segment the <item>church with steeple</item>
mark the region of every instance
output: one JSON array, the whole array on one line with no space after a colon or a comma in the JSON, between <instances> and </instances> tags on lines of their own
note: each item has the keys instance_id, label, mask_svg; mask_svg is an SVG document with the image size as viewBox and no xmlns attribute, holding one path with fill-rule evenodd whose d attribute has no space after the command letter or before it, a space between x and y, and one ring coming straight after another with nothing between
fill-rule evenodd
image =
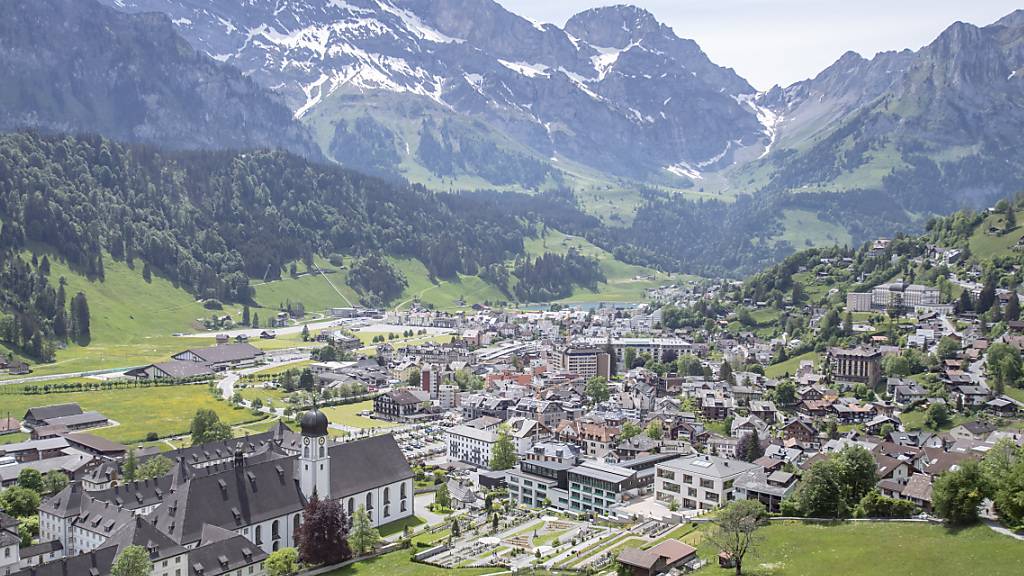
<instances>
[{"instance_id":1,"label":"church with steeple","mask_svg":"<svg viewBox=\"0 0 1024 576\"><path fill-rule=\"evenodd\" d=\"M41 540L60 542L66 558L100 552L111 545L111 537L127 525L140 523L166 539L166 549L189 550L199 547L213 530L226 531L246 539L265 553L296 545L295 535L301 523L304 506L315 493L319 499L337 500L350 517L360 506L364 507L376 527L413 516L413 474L393 435L382 435L349 442L337 442L330 438L328 417L315 407L300 417L298 435L283 424L258 438L237 439L233 453L210 459L211 446L192 447L187 454L178 454L172 471L165 477L89 490L84 487L99 485L75 482L40 505Z\"/></svg>"}]
</instances>

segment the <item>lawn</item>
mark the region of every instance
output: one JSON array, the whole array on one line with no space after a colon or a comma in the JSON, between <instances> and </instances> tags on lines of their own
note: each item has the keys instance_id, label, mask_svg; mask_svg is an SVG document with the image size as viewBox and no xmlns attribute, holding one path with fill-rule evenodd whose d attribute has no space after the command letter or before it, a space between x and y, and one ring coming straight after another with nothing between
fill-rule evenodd
<instances>
[{"instance_id":1,"label":"lawn","mask_svg":"<svg viewBox=\"0 0 1024 576\"><path fill-rule=\"evenodd\" d=\"M373 428L390 428L399 425L393 422L366 418L356 414L362 410L373 410L373 400L366 401L352 404L322 408L322 412L326 415L331 423L364 429Z\"/></svg>"},{"instance_id":2,"label":"lawn","mask_svg":"<svg viewBox=\"0 0 1024 576\"><path fill-rule=\"evenodd\" d=\"M424 564L416 563L410 560L408 551L401 550L369 560L358 562L341 569L329 572L323 576L443 576L447 575L472 576L501 572L493 567L477 568L444 569Z\"/></svg>"},{"instance_id":3,"label":"lawn","mask_svg":"<svg viewBox=\"0 0 1024 576\"><path fill-rule=\"evenodd\" d=\"M402 532L407 527L414 529L426 523L424 519L417 516L409 516L386 524L379 527L379 532L382 537L385 537Z\"/></svg>"},{"instance_id":4,"label":"lawn","mask_svg":"<svg viewBox=\"0 0 1024 576\"><path fill-rule=\"evenodd\" d=\"M814 351L790 358L786 361L765 367L765 375L770 378L781 378L786 374L795 375L802 361L810 360L814 362L816 367L820 366L820 355Z\"/></svg>"},{"instance_id":5,"label":"lawn","mask_svg":"<svg viewBox=\"0 0 1024 576\"><path fill-rule=\"evenodd\" d=\"M265 388L258 386L249 386L245 388L236 388L235 391L239 393L244 400L251 401L257 399L261 400L265 404L269 401L273 402L275 406L283 406L285 402L286 392L278 388Z\"/></svg>"},{"instance_id":6,"label":"lawn","mask_svg":"<svg viewBox=\"0 0 1024 576\"><path fill-rule=\"evenodd\" d=\"M927 416L924 410L917 409L913 411L902 413L899 417L901 422L906 430L922 430L926 429L925 422ZM951 419L948 425L941 427L941 430L947 430L971 420L970 417L959 414L954 414Z\"/></svg>"},{"instance_id":7,"label":"lawn","mask_svg":"<svg viewBox=\"0 0 1024 576\"><path fill-rule=\"evenodd\" d=\"M24 442L30 439L29 433L19 432L15 432L15 433L0 435L0 445ZM3 417L6 417L6 413L5 413ZM18 417L20 418L20 414Z\"/></svg>"},{"instance_id":8,"label":"lawn","mask_svg":"<svg viewBox=\"0 0 1024 576\"><path fill-rule=\"evenodd\" d=\"M216 400L209 392L207 385L190 385L79 392L57 393L31 395L23 394L0 394L0 402L5 413L8 409L13 416L20 419L29 408L64 403L78 403L84 411L98 411L119 425L85 431L122 443L134 443L142 441L149 432L155 432L161 437L187 433L196 410L200 408L212 408L226 423L235 424L256 419L248 410L236 409L224 402Z\"/></svg>"},{"instance_id":9,"label":"lawn","mask_svg":"<svg viewBox=\"0 0 1024 576\"><path fill-rule=\"evenodd\" d=\"M744 564L744 573L750 576L797 576L827 574L837 576L959 576L964 575L1005 576L1021 574L1024 563L1024 544L998 534L983 526L952 532L944 527L925 524L891 523L852 523L832 527L786 523L772 525L758 532L763 540ZM702 575L713 574L732 574L714 564L698 572ZM712 558L718 553L708 543L698 548L703 558Z\"/></svg>"}]
</instances>

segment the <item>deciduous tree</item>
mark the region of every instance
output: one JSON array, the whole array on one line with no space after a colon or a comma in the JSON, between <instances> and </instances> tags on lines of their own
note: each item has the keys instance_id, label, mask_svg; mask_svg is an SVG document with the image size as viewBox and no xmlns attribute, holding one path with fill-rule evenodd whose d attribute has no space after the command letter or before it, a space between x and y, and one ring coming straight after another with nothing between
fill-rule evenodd
<instances>
[{"instance_id":1,"label":"deciduous tree","mask_svg":"<svg viewBox=\"0 0 1024 576\"><path fill-rule=\"evenodd\" d=\"M755 536L756 530L765 525L767 520L767 514L763 505L758 500L739 500L730 503L718 512L717 516L712 521L715 527L708 532L707 539L717 548L728 555L733 563L735 574L741 575L743 562L747 554L756 548L759 539Z\"/></svg>"},{"instance_id":2,"label":"deciduous tree","mask_svg":"<svg viewBox=\"0 0 1024 576\"><path fill-rule=\"evenodd\" d=\"M296 538L300 558L302 562L315 565L334 564L347 560L352 556L348 540L350 524L340 504L335 500L322 500L314 493L306 505Z\"/></svg>"},{"instance_id":3,"label":"deciduous tree","mask_svg":"<svg viewBox=\"0 0 1024 576\"><path fill-rule=\"evenodd\" d=\"M125 548L118 556L111 569L111 576L150 576L153 568L148 551L142 546L133 545Z\"/></svg>"}]
</instances>

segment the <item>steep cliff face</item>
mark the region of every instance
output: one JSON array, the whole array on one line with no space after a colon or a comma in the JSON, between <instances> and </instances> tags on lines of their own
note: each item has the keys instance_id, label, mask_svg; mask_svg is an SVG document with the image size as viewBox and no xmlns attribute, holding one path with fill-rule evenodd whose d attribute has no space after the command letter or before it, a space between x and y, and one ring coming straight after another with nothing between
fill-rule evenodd
<instances>
[{"instance_id":1,"label":"steep cliff face","mask_svg":"<svg viewBox=\"0 0 1024 576\"><path fill-rule=\"evenodd\" d=\"M31 128L48 131L101 133L120 140L152 143L171 148L235 148L278 147L310 157L321 157L306 128L295 122L290 111L279 99L232 67L217 62L194 48L177 33L168 16L153 13L129 15L105 7L91 0L14 0L7 5L0 23L0 128Z\"/></svg>"},{"instance_id":2,"label":"steep cliff face","mask_svg":"<svg viewBox=\"0 0 1024 576\"><path fill-rule=\"evenodd\" d=\"M393 135L372 134L375 148L393 146L399 163L357 166L376 171L398 170L415 163L442 177L454 175L430 166L420 154L423 133L442 138L434 126L445 122L454 140L482 142L516 163L542 162L553 168L561 158L605 173L639 179L664 178L684 180L701 168L728 162L737 149L765 146L769 133L760 121L752 87L732 71L714 65L693 41L680 38L646 11L624 6L587 11L573 18L565 28L534 23L510 12L491 0L360 0L308 2L257 0L217 0L200 5L182 0L103 0L123 10L166 12L193 45L220 60L236 66L261 84L282 94L294 111L320 134L333 135L341 122L345 133L360 117L370 117ZM461 156L456 143L449 163L477 177L481 171ZM432 124L403 110L422 111L424 106L432 107ZM322 137L326 149L338 148ZM352 155L334 156L345 163Z\"/></svg>"}]
</instances>

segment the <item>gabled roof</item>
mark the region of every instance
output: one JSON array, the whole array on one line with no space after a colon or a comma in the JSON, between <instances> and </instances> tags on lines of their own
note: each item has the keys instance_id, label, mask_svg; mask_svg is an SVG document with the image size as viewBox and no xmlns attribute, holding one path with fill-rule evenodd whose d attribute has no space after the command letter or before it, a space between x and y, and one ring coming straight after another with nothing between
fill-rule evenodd
<instances>
[{"instance_id":1,"label":"gabled roof","mask_svg":"<svg viewBox=\"0 0 1024 576\"><path fill-rule=\"evenodd\" d=\"M82 413L81 407L76 403L61 404L30 408L25 415L24 420L40 420L40 421L80 414Z\"/></svg>"},{"instance_id":2,"label":"gabled roof","mask_svg":"<svg viewBox=\"0 0 1024 576\"><path fill-rule=\"evenodd\" d=\"M151 522L139 516L135 516L134 521L127 523L110 537L104 544L116 546L118 555L130 546L140 546L146 549L149 553L152 561L178 555L185 552L185 549L175 543L154 527Z\"/></svg>"},{"instance_id":3,"label":"gabled roof","mask_svg":"<svg viewBox=\"0 0 1024 576\"><path fill-rule=\"evenodd\" d=\"M400 448L392 435L386 434L358 441L336 444L329 447L331 466L331 498L341 498L373 488L413 477L413 473Z\"/></svg>"}]
</instances>

